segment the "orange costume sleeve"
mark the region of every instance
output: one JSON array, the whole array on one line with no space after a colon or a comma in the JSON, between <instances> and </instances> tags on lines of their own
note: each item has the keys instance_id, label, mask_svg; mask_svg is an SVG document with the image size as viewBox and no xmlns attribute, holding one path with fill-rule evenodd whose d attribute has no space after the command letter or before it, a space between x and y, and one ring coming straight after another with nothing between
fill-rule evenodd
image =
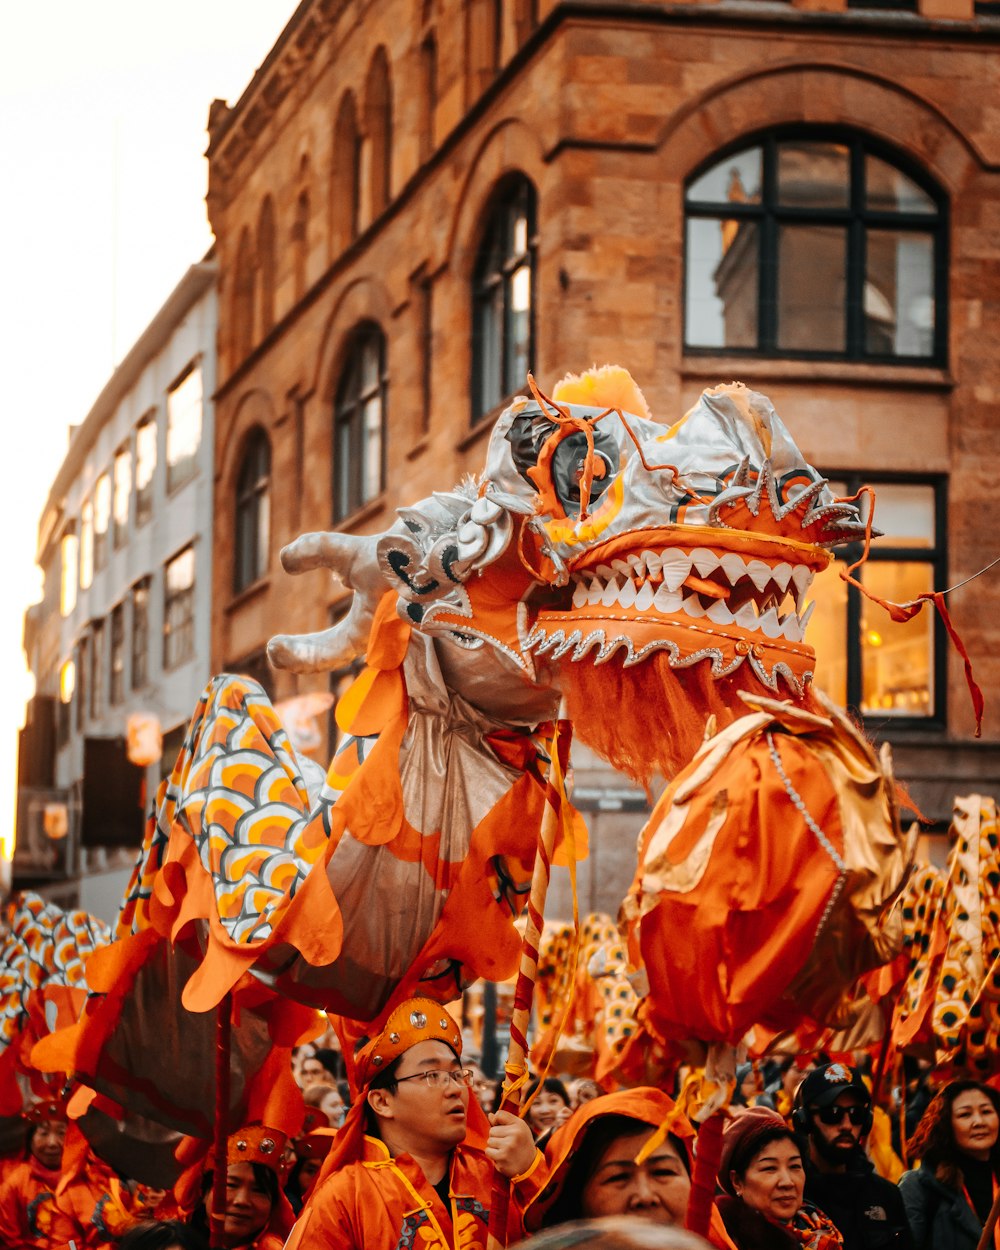
<instances>
[{"instance_id":1,"label":"orange costume sleeve","mask_svg":"<svg viewBox=\"0 0 1000 1250\"><path fill-rule=\"evenodd\" d=\"M392 1158L382 1141L366 1136L363 1158L334 1173L313 1195L286 1244L286 1250L304 1250L311 1246L330 1245L342 1250L365 1250L369 1247L419 1244L421 1250L480 1250L486 1244L493 1165L478 1148L458 1145L452 1155L448 1207L428 1182L416 1162L406 1153ZM520 1182L515 1183L508 1235L510 1245L522 1237L521 1209L525 1198L520 1185L529 1185L537 1169L533 1166Z\"/></svg>"},{"instance_id":2,"label":"orange costume sleeve","mask_svg":"<svg viewBox=\"0 0 1000 1250\"><path fill-rule=\"evenodd\" d=\"M59 1180L59 1172L44 1168L33 1158L16 1166L0 1187L0 1245L6 1250L35 1250L48 1247L48 1242L38 1228L38 1213L53 1193Z\"/></svg>"}]
</instances>

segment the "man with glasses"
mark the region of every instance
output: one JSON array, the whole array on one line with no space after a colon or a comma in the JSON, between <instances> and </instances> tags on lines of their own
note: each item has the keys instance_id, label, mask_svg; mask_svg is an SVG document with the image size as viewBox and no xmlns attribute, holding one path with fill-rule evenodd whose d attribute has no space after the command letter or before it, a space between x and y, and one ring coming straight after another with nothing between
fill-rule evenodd
<instances>
[{"instance_id":1,"label":"man with glasses","mask_svg":"<svg viewBox=\"0 0 1000 1250\"><path fill-rule=\"evenodd\" d=\"M817 1067L804 1078L796 1092L792 1116L793 1128L807 1140L805 1198L825 1212L841 1233L845 1250L875 1250L886 1246L898 1250L912 1250L912 1240L898 1187L877 1175L862 1146L872 1124L871 1096L860 1072L838 1062Z\"/></svg>"},{"instance_id":2,"label":"man with glasses","mask_svg":"<svg viewBox=\"0 0 1000 1250\"><path fill-rule=\"evenodd\" d=\"M431 999L413 998L396 1007L375 1039L366 1042L355 1057L353 1082L358 1094L285 1248L335 1246L344 1250L419 1246L421 1250L469 1250L486 1242L494 1169L512 1182L510 1241L521 1236L519 1209L531 1194L541 1158L526 1122L505 1112L486 1118L470 1093L473 1072L461 1065L462 1033L447 1011Z\"/></svg>"}]
</instances>

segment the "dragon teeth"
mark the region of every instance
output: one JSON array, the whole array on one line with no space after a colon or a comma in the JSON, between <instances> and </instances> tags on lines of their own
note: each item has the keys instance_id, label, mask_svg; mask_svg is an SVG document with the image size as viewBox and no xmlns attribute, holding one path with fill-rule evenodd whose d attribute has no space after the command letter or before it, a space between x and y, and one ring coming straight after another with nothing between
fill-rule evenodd
<instances>
[{"instance_id":1,"label":"dragon teeth","mask_svg":"<svg viewBox=\"0 0 1000 1250\"><path fill-rule=\"evenodd\" d=\"M770 607L758 620L757 625L757 629L768 637L773 638L778 638L781 634L781 623L779 620L777 611L774 607Z\"/></svg>"},{"instance_id":2,"label":"dragon teeth","mask_svg":"<svg viewBox=\"0 0 1000 1250\"><path fill-rule=\"evenodd\" d=\"M691 563L701 576L714 571L719 567L719 559L714 552L708 549L697 549L692 554Z\"/></svg>"},{"instance_id":3,"label":"dragon teeth","mask_svg":"<svg viewBox=\"0 0 1000 1250\"><path fill-rule=\"evenodd\" d=\"M793 572L792 567L786 563L780 563L773 568L771 572L772 579L780 588L784 592L787 588Z\"/></svg>"},{"instance_id":4,"label":"dragon teeth","mask_svg":"<svg viewBox=\"0 0 1000 1250\"><path fill-rule=\"evenodd\" d=\"M747 566L747 573L753 583L759 591L762 591L767 583L771 580L772 571L769 565L759 560L751 560Z\"/></svg>"},{"instance_id":5,"label":"dragon teeth","mask_svg":"<svg viewBox=\"0 0 1000 1250\"><path fill-rule=\"evenodd\" d=\"M618 601L621 606L625 608L632 607L636 600L637 596L637 589L634 582L630 579L626 579L622 585L618 595Z\"/></svg>"},{"instance_id":6,"label":"dragon teeth","mask_svg":"<svg viewBox=\"0 0 1000 1250\"><path fill-rule=\"evenodd\" d=\"M676 591L691 573L691 560L683 552L664 553L661 570L663 585L670 591Z\"/></svg>"},{"instance_id":7,"label":"dragon teeth","mask_svg":"<svg viewBox=\"0 0 1000 1250\"><path fill-rule=\"evenodd\" d=\"M576 580L572 602L573 608L581 608L588 602L588 590L582 580Z\"/></svg>"},{"instance_id":8,"label":"dragon teeth","mask_svg":"<svg viewBox=\"0 0 1000 1250\"><path fill-rule=\"evenodd\" d=\"M645 582L637 592L634 605L637 610L641 612L648 611L652 606L654 602L655 592L653 585L649 582Z\"/></svg>"},{"instance_id":9,"label":"dragon teeth","mask_svg":"<svg viewBox=\"0 0 1000 1250\"><path fill-rule=\"evenodd\" d=\"M654 604L658 612L666 614L677 612L681 607L683 600L682 596L675 590L670 590L665 583L657 589L654 598Z\"/></svg>"},{"instance_id":10,"label":"dragon teeth","mask_svg":"<svg viewBox=\"0 0 1000 1250\"><path fill-rule=\"evenodd\" d=\"M746 567L743 560L736 554L731 552L725 554L720 561L720 566L723 570L731 584L734 585L746 574Z\"/></svg>"}]
</instances>

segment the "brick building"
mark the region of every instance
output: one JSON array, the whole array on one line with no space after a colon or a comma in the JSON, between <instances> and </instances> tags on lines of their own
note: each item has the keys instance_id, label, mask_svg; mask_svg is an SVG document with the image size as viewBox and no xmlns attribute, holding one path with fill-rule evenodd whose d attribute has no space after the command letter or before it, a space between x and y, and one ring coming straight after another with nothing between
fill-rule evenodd
<instances>
[{"instance_id":1,"label":"brick building","mask_svg":"<svg viewBox=\"0 0 1000 1250\"><path fill-rule=\"evenodd\" d=\"M885 538L863 576L878 593L899 599L964 580L999 553L1000 506L989 459L1000 447L1000 6L963 0L849 0L590 3L510 0L303 0L239 102L211 110L209 207L220 271L212 665L256 673L281 697L322 685L324 679L268 674L262 651L270 634L324 628L339 609L337 587L317 574L291 582L279 569L277 549L307 528L377 531L392 524L394 508L479 469L493 417L531 365L543 386L596 361L627 364L659 417L673 421L707 384L738 378L768 393L809 459L849 490L874 480ZM873 735L894 741L898 770L930 817L946 822L955 792L1000 790L1000 707L991 701L982 740L976 743L959 661L930 617L896 627L830 576L812 627L828 689L861 710ZM995 571L952 595L951 612L987 693L1000 686L1000 580ZM611 905L630 869L610 849L620 832L629 848L640 819L612 809L594 818L596 850L583 902ZM578 766L577 779L593 808L643 805L599 770Z\"/></svg>"}]
</instances>

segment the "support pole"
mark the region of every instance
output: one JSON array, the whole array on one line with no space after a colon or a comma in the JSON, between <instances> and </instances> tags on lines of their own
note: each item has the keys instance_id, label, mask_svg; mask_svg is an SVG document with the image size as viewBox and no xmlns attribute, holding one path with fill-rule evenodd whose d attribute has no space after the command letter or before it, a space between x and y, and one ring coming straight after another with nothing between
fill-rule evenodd
<instances>
[{"instance_id":1,"label":"support pole","mask_svg":"<svg viewBox=\"0 0 1000 1250\"><path fill-rule=\"evenodd\" d=\"M225 1213L227 1202L227 1153L230 1092L230 1069L232 996L227 993L217 1007L215 1086L214 1162L210 1230L210 1248L214 1250L223 1246Z\"/></svg>"}]
</instances>

